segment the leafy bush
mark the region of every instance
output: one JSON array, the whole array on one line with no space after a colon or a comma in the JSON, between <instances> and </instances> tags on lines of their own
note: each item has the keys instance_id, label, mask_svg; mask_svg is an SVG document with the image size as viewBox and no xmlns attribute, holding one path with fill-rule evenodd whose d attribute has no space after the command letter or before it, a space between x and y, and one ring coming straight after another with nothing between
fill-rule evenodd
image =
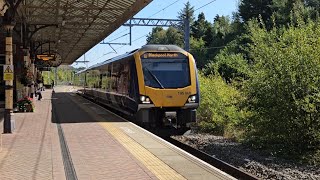
<instances>
[{"instance_id":1,"label":"leafy bush","mask_svg":"<svg viewBox=\"0 0 320 180\"><path fill-rule=\"evenodd\" d=\"M266 148L272 148L278 153L296 155L301 155L306 152L315 151L320 148L320 53L320 26L316 23L310 22L305 25L301 25L297 27L290 27L287 29L274 29L269 32L263 28L259 27L259 23L252 23L249 25L251 34L250 37L253 43L250 45L249 52L254 61L250 77L245 86L249 106L253 113L252 118L248 119L245 124L249 141L254 143L255 147Z\"/></svg>"},{"instance_id":2,"label":"leafy bush","mask_svg":"<svg viewBox=\"0 0 320 180\"><path fill-rule=\"evenodd\" d=\"M219 75L229 83L233 80L242 80L247 78L249 69L247 60L245 60L243 54L237 52L237 49L239 49L238 41L234 41L230 43L229 43L227 47L220 52L206 67L203 72L207 75L212 74L217 74Z\"/></svg>"},{"instance_id":3,"label":"leafy bush","mask_svg":"<svg viewBox=\"0 0 320 180\"><path fill-rule=\"evenodd\" d=\"M201 101L200 106L197 110L198 116L197 114L199 124L202 131L209 132L219 135L223 135L231 137L237 136L236 131L236 126L246 115L245 111L241 111L237 105L243 100L239 91L235 88L230 85L226 84L224 80L218 75L205 77L204 75L200 74L199 76L201 97Z\"/></svg>"}]
</instances>

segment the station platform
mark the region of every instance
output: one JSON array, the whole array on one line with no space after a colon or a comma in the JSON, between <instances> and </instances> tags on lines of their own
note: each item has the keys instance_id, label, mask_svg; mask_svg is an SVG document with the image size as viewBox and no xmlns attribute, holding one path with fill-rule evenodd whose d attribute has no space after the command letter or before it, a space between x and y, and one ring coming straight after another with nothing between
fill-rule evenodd
<instances>
[{"instance_id":1,"label":"station platform","mask_svg":"<svg viewBox=\"0 0 320 180\"><path fill-rule=\"evenodd\" d=\"M74 88L67 86L55 87L55 94L50 89L42 92L43 97L41 101L34 100L35 106L35 113L14 113L16 128L12 134L1 134L0 155L0 179L24 179L54 179L58 180L67 179L167 179L202 179L206 180L225 179L234 179L234 178L212 166L174 146L134 124L83 98L72 92ZM3 129L3 122L1 122L0 128Z\"/></svg>"}]
</instances>

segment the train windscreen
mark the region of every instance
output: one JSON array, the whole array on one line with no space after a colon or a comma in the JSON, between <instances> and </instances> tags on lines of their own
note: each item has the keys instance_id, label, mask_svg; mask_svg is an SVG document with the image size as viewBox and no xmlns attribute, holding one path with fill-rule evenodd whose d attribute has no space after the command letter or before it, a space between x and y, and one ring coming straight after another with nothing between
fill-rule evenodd
<instances>
[{"instance_id":1,"label":"train windscreen","mask_svg":"<svg viewBox=\"0 0 320 180\"><path fill-rule=\"evenodd\" d=\"M189 62L186 56L183 56L183 58L141 58L144 77L145 85L150 87L166 89L167 88L171 89L178 88L182 88L190 85L190 77Z\"/></svg>"}]
</instances>

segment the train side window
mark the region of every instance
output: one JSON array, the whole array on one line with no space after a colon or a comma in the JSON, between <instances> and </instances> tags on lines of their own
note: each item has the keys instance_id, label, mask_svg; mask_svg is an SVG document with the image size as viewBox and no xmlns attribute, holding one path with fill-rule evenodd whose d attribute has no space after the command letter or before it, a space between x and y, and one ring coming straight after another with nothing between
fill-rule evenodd
<instances>
[{"instance_id":1,"label":"train side window","mask_svg":"<svg viewBox=\"0 0 320 180\"><path fill-rule=\"evenodd\" d=\"M94 81L95 79L94 84L95 88L100 88L100 71L98 70L94 70Z\"/></svg>"},{"instance_id":2,"label":"train side window","mask_svg":"<svg viewBox=\"0 0 320 180\"><path fill-rule=\"evenodd\" d=\"M100 78L101 90L108 92L110 88L110 83L109 81L111 72L110 71L110 65L104 65L100 70L101 76L100 74Z\"/></svg>"},{"instance_id":3,"label":"train side window","mask_svg":"<svg viewBox=\"0 0 320 180\"><path fill-rule=\"evenodd\" d=\"M120 63L119 70L118 86L118 90L120 94L124 94L124 75L125 77L124 72L125 74L124 69L124 64L122 63Z\"/></svg>"},{"instance_id":4,"label":"train side window","mask_svg":"<svg viewBox=\"0 0 320 180\"><path fill-rule=\"evenodd\" d=\"M99 88L99 83L100 79L99 74L100 74L98 70L92 70L88 72L87 75L87 84L89 88Z\"/></svg>"},{"instance_id":5,"label":"train side window","mask_svg":"<svg viewBox=\"0 0 320 180\"><path fill-rule=\"evenodd\" d=\"M87 86L90 88L94 87L93 86L92 81L92 71L88 71L86 75Z\"/></svg>"},{"instance_id":6,"label":"train side window","mask_svg":"<svg viewBox=\"0 0 320 180\"><path fill-rule=\"evenodd\" d=\"M105 91L107 90L108 83L107 82L107 73L108 73L107 69L103 69L102 71L101 69L101 74L102 72L101 77L101 81L100 79L101 83L101 87L100 88Z\"/></svg>"},{"instance_id":7,"label":"train side window","mask_svg":"<svg viewBox=\"0 0 320 180\"><path fill-rule=\"evenodd\" d=\"M138 94L138 89L137 76L135 60L133 56L129 58L129 68L131 71L129 75L129 83L128 87L129 91L129 95L132 99L133 98Z\"/></svg>"},{"instance_id":8,"label":"train side window","mask_svg":"<svg viewBox=\"0 0 320 180\"><path fill-rule=\"evenodd\" d=\"M111 78L111 91L114 92L118 92L118 87L119 71L119 67L120 69L119 65L121 64L117 63L113 63L112 65Z\"/></svg>"},{"instance_id":9,"label":"train side window","mask_svg":"<svg viewBox=\"0 0 320 180\"><path fill-rule=\"evenodd\" d=\"M102 81L104 74L100 69L99 73L100 71L99 77L98 88L101 89L102 87Z\"/></svg>"},{"instance_id":10,"label":"train side window","mask_svg":"<svg viewBox=\"0 0 320 180\"><path fill-rule=\"evenodd\" d=\"M107 86L106 89L107 91L111 91L111 66L110 63L107 67L107 75L106 82Z\"/></svg>"},{"instance_id":11,"label":"train side window","mask_svg":"<svg viewBox=\"0 0 320 180\"><path fill-rule=\"evenodd\" d=\"M88 79L89 85L90 88L94 88L95 84L95 80L94 73L93 71L90 71L89 76L89 81Z\"/></svg>"},{"instance_id":12,"label":"train side window","mask_svg":"<svg viewBox=\"0 0 320 180\"><path fill-rule=\"evenodd\" d=\"M129 84L130 74L130 70L129 61L127 60L126 59L123 70L121 74L122 79L121 77L122 83L121 81L122 87L122 93L125 95L129 95L129 88L130 82Z\"/></svg>"}]
</instances>

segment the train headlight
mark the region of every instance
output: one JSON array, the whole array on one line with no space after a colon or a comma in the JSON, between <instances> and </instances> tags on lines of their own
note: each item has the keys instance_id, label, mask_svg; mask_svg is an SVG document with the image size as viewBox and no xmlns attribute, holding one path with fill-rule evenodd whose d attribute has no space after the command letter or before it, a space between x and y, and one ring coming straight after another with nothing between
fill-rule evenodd
<instances>
[{"instance_id":1,"label":"train headlight","mask_svg":"<svg viewBox=\"0 0 320 180\"><path fill-rule=\"evenodd\" d=\"M141 95L140 98L141 103L146 104L150 104L151 102L150 98L147 96Z\"/></svg>"},{"instance_id":2,"label":"train headlight","mask_svg":"<svg viewBox=\"0 0 320 180\"><path fill-rule=\"evenodd\" d=\"M145 96L140 96L141 103L142 102L144 102L146 98Z\"/></svg>"},{"instance_id":3,"label":"train headlight","mask_svg":"<svg viewBox=\"0 0 320 180\"><path fill-rule=\"evenodd\" d=\"M188 103L195 103L196 101L196 95L191 95L188 99Z\"/></svg>"}]
</instances>

